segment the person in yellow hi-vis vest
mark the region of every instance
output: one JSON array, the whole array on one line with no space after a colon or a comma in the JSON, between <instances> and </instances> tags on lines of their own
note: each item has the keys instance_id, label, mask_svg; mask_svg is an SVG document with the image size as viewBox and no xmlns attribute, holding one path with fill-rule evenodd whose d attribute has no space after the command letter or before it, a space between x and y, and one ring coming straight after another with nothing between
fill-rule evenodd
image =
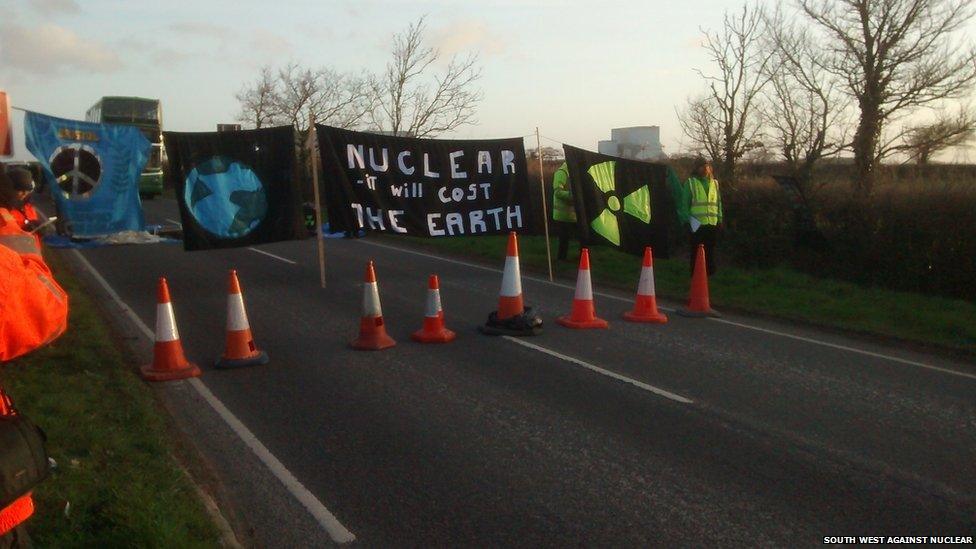
<instances>
[{"instance_id":1,"label":"person in yellow hi-vis vest","mask_svg":"<svg viewBox=\"0 0 976 549\"><path fill-rule=\"evenodd\" d=\"M692 174L680 188L680 195L677 200L677 211L680 222L688 225L690 232L690 263L692 272L694 272L697 248L700 244L704 244L706 257L707 274L711 275L717 270L714 251L719 229L723 226L723 211L719 183L713 176L711 163L702 158L696 160Z\"/></svg>"},{"instance_id":2,"label":"person in yellow hi-vis vest","mask_svg":"<svg viewBox=\"0 0 976 549\"><path fill-rule=\"evenodd\" d=\"M559 239L557 260L567 260L569 240L576 232L576 225L577 221L571 186L569 180L567 163L563 162L554 174L553 179L553 189L552 216L557 235Z\"/></svg>"}]
</instances>

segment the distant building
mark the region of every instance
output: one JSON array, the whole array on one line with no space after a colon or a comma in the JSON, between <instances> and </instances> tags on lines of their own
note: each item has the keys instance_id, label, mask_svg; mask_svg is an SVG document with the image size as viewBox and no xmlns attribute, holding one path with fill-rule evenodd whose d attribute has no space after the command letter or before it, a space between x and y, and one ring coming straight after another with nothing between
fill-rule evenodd
<instances>
[{"instance_id":1,"label":"distant building","mask_svg":"<svg viewBox=\"0 0 976 549\"><path fill-rule=\"evenodd\" d=\"M241 124L227 123L217 123L217 132L234 131L241 131Z\"/></svg>"},{"instance_id":2,"label":"distant building","mask_svg":"<svg viewBox=\"0 0 976 549\"><path fill-rule=\"evenodd\" d=\"M656 126L636 126L624 128L615 128L611 130L611 139L599 141L598 151L603 154L638 160L653 161L667 159L660 141L660 128Z\"/></svg>"}]
</instances>

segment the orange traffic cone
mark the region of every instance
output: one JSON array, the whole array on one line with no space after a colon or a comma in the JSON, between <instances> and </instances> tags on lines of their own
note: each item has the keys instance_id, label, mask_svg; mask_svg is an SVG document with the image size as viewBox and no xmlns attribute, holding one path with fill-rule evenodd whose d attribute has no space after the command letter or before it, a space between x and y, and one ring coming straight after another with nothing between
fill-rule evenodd
<instances>
[{"instance_id":1,"label":"orange traffic cone","mask_svg":"<svg viewBox=\"0 0 976 549\"><path fill-rule=\"evenodd\" d=\"M351 347L358 350L380 350L392 347L397 343L386 333L382 312L373 261L370 261L367 266L363 289L363 309L360 326L360 332L358 338L350 342Z\"/></svg>"},{"instance_id":2,"label":"orange traffic cone","mask_svg":"<svg viewBox=\"0 0 976 549\"><path fill-rule=\"evenodd\" d=\"M497 316L497 320L504 320L524 313L524 307L521 284L517 237L513 230L508 237L506 259L504 267L502 284L499 296L499 302Z\"/></svg>"},{"instance_id":3,"label":"orange traffic cone","mask_svg":"<svg viewBox=\"0 0 976 549\"><path fill-rule=\"evenodd\" d=\"M608 327L608 322L596 316L592 291L588 248L582 248L580 252L580 258L577 282L572 308L571 315L557 318L557 323L563 326L576 329L593 329L597 328L604 329Z\"/></svg>"},{"instance_id":4,"label":"orange traffic cone","mask_svg":"<svg viewBox=\"0 0 976 549\"><path fill-rule=\"evenodd\" d=\"M157 299L157 314L155 330L155 338L153 363L141 367L141 372L144 379L151 381L167 381L199 376L201 372L197 365L188 361L185 357L175 320L165 277L161 277L158 282Z\"/></svg>"},{"instance_id":5,"label":"orange traffic cone","mask_svg":"<svg viewBox=\"0 0 976 549\"><path fill-rule=\"evenodd\" d=\"M678 314L689 317L703 317L710 316L717 317L721 315L710 307L709 297L707 269L705 255L704 245L699 245L696 254L696 262L692 278L688 306L678 310Z\"/></svg>"},{"instance_id":6,"label":"orange traffic cone","mask_svg":"<svg viewBox=\"0 0 976 549\"><path fill-rule=\"evenodd\" d=\"M514 231L509 234L501 289L499 295L498 310L490 313L486 324L479 327L479 331L488 335L530 336L541 334L542 326L542 319L531 314L531 309L524 306L522 293L518 251L517 236Z\"/></svg>"},{"instance_id":7,"label":"orange traffic cone","mask_svg":"<svg viewBox=\"0 0 976 549\"><path fill-rule=\"evenodd\" d=\"M668 317L658 311L656 300L653 267L652 251L651 247L646 247L638 286L634 309L623 314L624 319L633 322L658 323L667 323Z\"/></svg>"},{"instance_id":8,"label":"orange traffic cone","mask_svg":"<svg viewBox=\"0 0 976 549\"><path fill-rule=\"evenodd\" d=\"M456 333L445 328L444 316L441 304L439 289L439 281L437 275L430 275L427 295L425 315L422 328L411 335L412 340L424 343L446 343L455 339Z\"/></svg>"},{"instance_id":9,"label":"orange traffic cone","mask_svg":"<svg viewBox=\"0 0 976 549\"><path fill-rule=\"evenodd\" d=\"M224 355L219 359L215 361L215 368L231 368L267 364L269 360L268 355L263 351L257 349L253 339L243 301L241 288L235 270L230 270L228 284L228 299L226 329L226 343Z\"/></svg>"}]
</instances>

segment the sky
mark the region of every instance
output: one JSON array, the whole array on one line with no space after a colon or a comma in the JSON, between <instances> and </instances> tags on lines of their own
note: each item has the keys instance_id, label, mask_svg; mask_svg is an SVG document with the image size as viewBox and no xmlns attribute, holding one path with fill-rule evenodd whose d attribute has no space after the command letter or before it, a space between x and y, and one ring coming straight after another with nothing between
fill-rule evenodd
<instances>
[{"instance_id":1,"label":"sky","mask_svg":"<svg viewBox=\"0 0 976 549\"><path fill-rule=\"evenodd\" d=\"M381 73L390 55L392 36L423 15L427 17L427 40L446 56L478 51L484 74L478 84L485 96L477 111L477 124L461 128L444 137L467 138L508 137L533 134L538 126L547 146L563 142L593 150L613 127L659 125L665 153L685 151L690 145L679 128L676 113L689 96L701 94L706 88L694 69L709 69L700 29L720 29L724 11L741 9L742 0L606 0L478 0L366 0L339 2L319 0L0 0L0 88L7 91L14 106L62 117L83 119L86 110L104 95L131 95L161 99L165 129L179 131L213 131L218 123L234 122L240 107L234 96L265 65L278 66L293 61L308 67L328 67L341 71ZM19 113L14 113L15 158L26 158ZM534 147L534 135L526 143Z\"/></svg>"}]
</instances>

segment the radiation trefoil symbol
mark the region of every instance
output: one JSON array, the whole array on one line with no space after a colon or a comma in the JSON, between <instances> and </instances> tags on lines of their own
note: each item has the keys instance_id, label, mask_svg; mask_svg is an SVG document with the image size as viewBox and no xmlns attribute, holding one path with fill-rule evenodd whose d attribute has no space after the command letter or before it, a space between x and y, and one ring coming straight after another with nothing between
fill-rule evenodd
<instances>
[{"instance_id":1,"label":"radiation trefoil symbol","mask_svg":"<svg viewBox=\"0 0 976 549\"><path fill-rule=\"evenodd\" d=\"M645 223L650 223L651 219L650 198L650 189L645 185L622 198L622 204L616 193L615 172L615 161L609 161L591 166L588 171L596 185L604 194L606 207L590 225L593 230L615 245L620 246L620 219L621 211Z\"/></svg>"}]
</instances>

